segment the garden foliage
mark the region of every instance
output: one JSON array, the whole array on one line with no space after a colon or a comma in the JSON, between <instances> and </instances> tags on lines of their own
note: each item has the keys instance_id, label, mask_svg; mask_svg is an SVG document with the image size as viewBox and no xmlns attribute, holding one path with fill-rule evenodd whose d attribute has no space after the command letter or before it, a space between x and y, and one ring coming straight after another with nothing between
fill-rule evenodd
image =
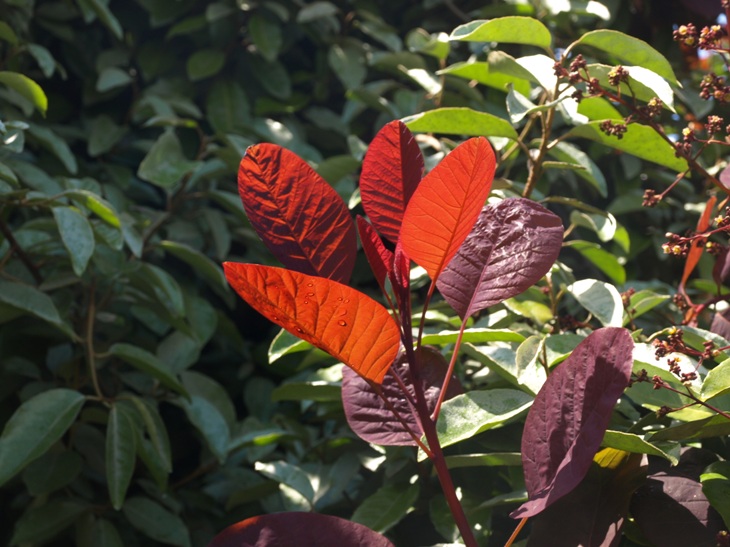
<instances>
[{"instance_id":1,"label":"garden foliage","mask_svg":"<svg viewBox=\"0 0 730 547\"><path fill-rule=\"evenodd\" d=\"M729 542L730 333L727 310L728 132L722 116L729 98L726 27L705 14L671 10L680 19L666 23L666 9L649 4L629 17L632 1L381 2L0 0L0 509L4 517L0 543L12 545L232 545L299 541L313 532L319 545L517 544L711 546ZM634 20L654 21L655 34L636 36Z\"/></svg>"}]
</instances>

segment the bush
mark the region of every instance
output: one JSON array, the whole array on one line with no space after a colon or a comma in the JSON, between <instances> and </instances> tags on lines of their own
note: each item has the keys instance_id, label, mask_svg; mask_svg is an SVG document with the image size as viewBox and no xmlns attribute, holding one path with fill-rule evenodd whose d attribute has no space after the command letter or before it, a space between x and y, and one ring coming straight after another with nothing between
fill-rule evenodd
<instances>
[{"instance_id":1,"label":"bush","mask_svg":"<svg viewBox=\"0 0 730 547\"><path fill-rule=\"evenodd\" d=\"M676 27L677 44L667 44L672 29L664 27L650 44L621 32L630 22L620 2L516 2L467 5L440 3L178 1L0 0L0 135L0 386L0 509L14 525L0 531L5 544L204 545L227 525L251 516L284 511L312 511L360 522L401 546L457 541L460 533L431 469L411 447L370 445L348 427L342 400L342 363L283 330L278 332L233 294L220 265L225 261L276 265L241 205L235 178L248 146L265 141L293 152L314 167L354 213L366 212L358 181L367 144L392 119L401 119L414 134L429 172L467 136L487 136L496 152L497 169L490 200L530 197L561 217L566 232L559 260L535 286L464 319L464 342L455 373L467 396L478 393L468 432L444 450L476 543L503 545L517 524L508 515L535 493L529 470L523 479L519 451L527 408L493 409L498 389L530 403L553 372L594 329L627 327L633 336L633 384L605 416L611 423L586 478L563 502L586 505L596 483L612 489L612 519L591 521L587 512L573 518L598 527L625 522L622 535L599 544L713 545L727 527L728 433L726 277L725 132L722 112L726 99L723 56L701 53L725 48L720 31ZM462 323L446 296L430 298L428 275L416 268L410 273L413 307L427 343L449 358ZM700 497L704 516L676 518L681 530L670 528L651 487L661 484L681 504ZM531 543L556 534L553 522L572 540L555 516L567 505L553 505L527 525ZM358 252L351 283L361 292L379 298L378 284Z\"/></svg>"}]
</instances>

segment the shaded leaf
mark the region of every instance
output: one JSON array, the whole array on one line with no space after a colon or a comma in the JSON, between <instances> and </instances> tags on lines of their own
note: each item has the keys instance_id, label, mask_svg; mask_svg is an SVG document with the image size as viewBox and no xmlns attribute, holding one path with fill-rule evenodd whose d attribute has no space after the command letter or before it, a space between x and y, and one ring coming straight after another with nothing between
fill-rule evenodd
<instances>
[{"instance_id":1,"label":"shaded leaf","mask_svg":"<svg viewBox=\"0 0 730 547\"><path fill-rule=\"evenodd\" d=\"M155 142L139 166L137 174L140 178L163 188L170 188L176 184L187 174L191 172L198 166L198 162L188 160L183 153L181 144L178 138L172 130L166 130Z\"/></svg>"},{"instance_id":2,"label":"shaded leaf","mask_svg":"<svg viewBox=\"0 0 730 547\"><path fill-rule=\"evenodd\" d=\"M22 478L29 492L34 496L46 495L62 488L75 480L82 470L83 460L79 454L71 450L60 451L56 450L49 450L42 456L30 463L23 472Z\"/></svg>"},{"instance_id":3,"label":"shaded leaf","mask_svg":"<svg viewBox=\"0 0 730 547\"><path fill-rule=\"evenodd\" d=\"M605 434L602 442L602 446L633 453L640 454L647 454L664 458L674 465L679 461L675 456L664 451L655 445L645 440L641 436L631 433L608 430Z\"/></svg>"},{"instance_id":4,"label":"shaded leaf","mask_svg":"<svg viewBox=\"0 0 730 547\"><path fill-rule=\"evenodd\" d=\"M504 137L514 140L518 140L518 134L511 124L506 120L494 115L464 107L444 107L406 117L401 120L411 131L418 132L449 134L471 136Z\"/></svg>"},{"instance_id":5,"label":"shaded leaf","mask_svg":"<svg viewBox=\"0 0 730 547\"><path fill-rule=\"evenodd\" d=\"M423 430L417 412L412 404L404 394L394 375L398 376L409 391L411 401L416 400L406 355L402 351L379 388L390 404L386 404L368 382L348 369L343 369L341 395L346 418L350 427L359 437L368 442L384 445L416 446L415 441L409 430L418 438L423 437ZM442 354L431 348L420 346L416 352L417 366L428 409L432 412L438 399L448 366ZM448 400L462 392L462 388L456 377L451 377L446 397ZM398 420L392 409L397 411L403 421Z\"/></svg>"},{"instance_id":6,"label":"shaded leaf","mask_svg":"<svg viewBox=\"0 0 730 547\"><path fill-rule=\"evenodd\" d=\"M279 146L271 144L259 144L249 148L239 167L238 186L243 204L251 224L270 250L285 266L307 274L328 277L337 281L347 282L353 270L356 256L356 237L355 228L344 201L314 170L297 155Z\"/></svg>"},{"instance_id":7,"label":"shaded leaf","mask_svg":"<svg viewBox=\"0 0 730 547\"><path fill-rule=\"evenodd\" d=\"M52 500L44 505L32 508L25 512L17 521L10 545L38 544L49 540L71 525L87 508L84 504L71 500Z\"/></svg>"},{"instance_id":8,"label":"shaded leaf","mask_svg":"<svg viewBox=\"0 0 730 547\"><path fill-rule=\"evenodd\" d=\"M361 505L356 509L351 518L353 522L362 524L378 532L383 532L389 529L399 522L403 517L413 509L420 490L419 483L416 482L407 486L402 484L387 484L378 489L375 493L365 499Z\"/></svg>"},{"instance_id":9,"label":"shaded leaf","mask_svg":"<svg viewBox=\"0 0 730 547\"><path fill-rule=\"evenodd\" d=\"M628 384L633 364L632 352L634 343L628 331L618 328L602 328L595 331L579 344L570 356L554 369L537 395L526 419L522 440L523 467L529 500L510 514L514 519L536 515L577 486L588 471L610 421L612 409Z\"/></svg>"},{"instance_id":10,"label":"shaded leaf","mask_svg":"<svg viewBox=\"0 0 730 547\"><path fill-rule=\"evenodd\" d=\"M116 343L109 348L109 354L118 357L129 364L159 380L162 384L186 396L187 392L184 387L169 369L166 364L161 361L153 354L141 348L131 344L125 343Z\"/></svg>"},{"instance_id":11,"label":"shaded leaf","mask_svg":"<svg viewBox=\"0 0 730 547\"><path fill-rule=\"evenodd\" d=\"M419 147L410 131L401 121L393 121L383 127L372 141L363 160L362 171L360 178L360 190L363 207L373 225L381 235L393 242L397 242L405 209L423 175L424 161Z\"/></svg>"},{"instance_id":12,"label":"shaded leaf","mask_svg":"<svg viewBox=\"0 0 730 547\"><path fill-rule=\"evenodd\" d=\"M172 513L156 502L148 498L138 496L127 499L122 509L130 524L147 537L165 544L183 547L190 547L191 543L189 533L184 521L178 516Z\"/></svg>"},{"instance_id":13,"label":"shaded leaf","mask_svg":"<svg viewBox=\"0 0 730 547\"><path fill-rule=\"evenodd\" d=\"M614 254L607 251L598 244L580 240L573 240L565 243L566 247L573 248L610 278L613 283L622 284L626 282L626 271Z\"/></svg>"},{"instance_id":14,"label":"shaded leaf","mask_svg":"<svg viewBox=\"0 0 730 547\"><path fill-rule=\"evenodd\" d=\"M209 48L205 48L195 51L188 59L186 65L186 72L191 81L198 81L216 75L223 67L226 60L225 53L219 49Z\"/></svg>"},{"instance_id":15,"label":"shaded leaf","mask_svg":"<svg viewBox=\"0 0 730 547\"><path fill-rule=\"evenodd\" d=\"M342 361L364 377L380 384L399 349L400 332L398 326L384 307L366 295L339 283L320 277L315 277L284 269L250 264L227 263L223 264L227 279L236 292L255 309L270 320Z\"/></svg>"},{"instance_id":16,"label":"shaded leaf","mask_svg":"<svg viewBox=\"0 0 730 547\"><path fill-rule=\"evenodd\" d=\"M381 238L370 224L364 219L358 215L356 222L362 245L367 259L376 280L385 294L386 290L386 281L391 273L393 268L393 263L394 257L393 252L386 248Z\"/></svg>"},{"instance_id":17,"label":"shaded leaf","mask_svg":"<svg viewBox=\"0 0 730 547\"><path fill-rule=\"evenodd\" d=\"M333 43L329 50L327 58L329 66L345 88L349 90L359 88L364 82L367 72L362 46L358 43L346 42L342 44Z\"/></svg>"},{"instance_id":18,"label":"shaded leaf","mask_svg":"<svg viewBox=\"0 0 730 547\"><path fill-rule=\"evenodd\" d=\"M495 169L495 156L490 144L483 138L472 138L460 145L449 154L422 180L412 197L405 212L400 235L400 241L407 256L425 269L434 282L456 253L474 225L490 191Z\"/></svg>"},{"instance_id":19,"label":"shaded leaf","mask_svg":"<svg viewBox=\"0 0 730 547\"><path fill-rule=\"evenodd\" d=\"M549 49L551 41L551 34L547 27L533 17L509 16L488 20L477 20L458 26L450 35L450 40L485 42L510 43L539 46L544 49Z\"/></svg>"},{"instance_id":20,"label":"shaded leaf","mask_svg":"<svg viewBox=\"0 0 730 547\"><path fill-rule=\"evenodd\" d=\"M563 238L563 227L559 217L532 201L520 198L509 198L496 205L488 205L483 208L472 230L438 279L437 289L462 319L521 293L534 284L548 272L559 255Z\"/></svg>"},{"instance_id":21,"label":"shaded leaf","mask_svg":"<svg viewBox=\"0 0 730 547\"><path fill-rule=\"evenodd\" d=\"M251 39L258 50L265 59L270 62L276 60L280 51L283 41L281 26L273 20L257 12L253 14L249 20L248 26Z\"/></svg>"},{"instance_id":22,"label":"shaded leaf","mask_svg":"<svg viewBox=\"0 0 730 547\"><path fill-rule=\"evenodd\" d=\"M0 279L0 302L7 304L34 316L53 324L61 324L61 319L57 309L51 298L45 293L31 286L20 283L12 282Z\"/></svg>"},{"instance_id":23,"label":"shaded leaf","mask_svg":"<svg viewBox=\"0 0 730 547\"><path fill-rule=\"evenodd\" d=\"M69 254L73 270L77 276L81 276L85 271L90 258L93 254L95 245L94 233L89 222L85 216L73 207L53 207L53 214L60 233L61 239Z\"/></svg>"},{"instance_id":24,"label":"shaded leaf","mask_svg":"<svg viewBox=\"0 0 730 547\"><path fill-rule=\"evenodd\" d=\"M178 400L177 403L185 412L190 422L201 434L211 452L222 465L225 461L228 453L228 449L230 438L230 433L229 428L224 417L213 404L204 398L196 395L192 395L189 400L185 399Z\"/></svg>"},{"instance_id":25,"label":"shaded leaf","mask_svg":"<svg viewBox=\"0 0 730 547\"><path fill-rule=\"evenodd\" d=\"M28 129L28 133L32 135L38 142L58 159L69 173L76 174L78 170L78 164L75 156L66 140L62 138L50 129L33 123Z\"/></svg>"},{"instance_id":26,"label":"shaded leaf","mask_svg":"<svg viewBox=\"0 0 730 547\"><path fill-rule=\"evenodd\" d=\"M217 292L222 295L228 294L228 288L224 274L220 266L205 255L199 251L185 244L168 240L164 240L159 243L161 247L173 255L187 263L198 274L205 279L210 286Z\"/></svg>"},{"instance_id":27,"label":"shaded leaf","mask_svg":"<svg viewBox=\"0 0 730 547\"><path fill-rule=\"evenodd\" d=\"M297 512L284 512L253 517L228 527L214 538L208 547L269 547L273 545L316 545L320 547L393 547L392 543L385 537L360 524L334 516L315 513Z\"/></svg>"},{"instance_id":28,"label":"shaded leaf","mask_svg":"<svg viewBox=\"0 0 730 547\"><path fill-rule=\"evenodd\" d=\"M644 477L644 472L640 466L641 456L609 448L599 451L586 475L577 487L531 520L532 526L528 546L536 546L551 545L557 537L565 545L579 545L583 547L614 547L620 544L622 536L622 529L628 510L632 493L641 483ZM570 515L572 525L566 526L565 515Z\"/></svg>"},{"instance_id":29,"label":"shaded leaf","mask_svg":"<svg viewBox=\"0 0 730 547\"><path fill-rule=\"evenodd\" d=\"M22 403L5 425L0 441L0 486L6 482L32 461L41 456L62 437L75 420L85 400L84 396L79 392L61 388L55 388L41 393Z\"/></svg>"},{"instance_id":30,"label":"shaded leaf","mask_svg":"<svg viewBox=\"0 0 730 547\"><path fill-rule=\"evenodd\" d=\"M121 509L134 471L136 460L136 433L134 420L126 415L124 406L114 405L111 409L107 426L106 439L106 465L107 481L111 502L115 510Z\"/></svg>"}]
</instances>

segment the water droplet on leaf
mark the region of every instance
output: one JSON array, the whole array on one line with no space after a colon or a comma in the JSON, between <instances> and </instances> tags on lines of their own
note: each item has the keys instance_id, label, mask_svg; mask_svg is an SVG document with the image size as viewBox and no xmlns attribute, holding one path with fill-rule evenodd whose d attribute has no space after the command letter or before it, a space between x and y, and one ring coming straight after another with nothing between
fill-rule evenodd
<instances>
[{"instance_id":1,"label":"water droplet on leaf","mask_svg":"<svg viewBox=\"0 0 730 547\"><path fill-rule=\"evenodd\" d=\"M339 325L345 327L343 326L347 326L347 322L343 320L339 320L338 323Z\"/></svg>"}]
</instances>

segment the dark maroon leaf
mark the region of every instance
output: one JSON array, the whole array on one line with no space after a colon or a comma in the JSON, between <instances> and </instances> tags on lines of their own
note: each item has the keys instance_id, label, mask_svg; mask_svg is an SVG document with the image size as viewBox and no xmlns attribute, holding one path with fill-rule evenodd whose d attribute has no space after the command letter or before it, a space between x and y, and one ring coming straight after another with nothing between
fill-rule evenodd
<instances>
[{"instance_id":1,"label":"dark maroon leaf","mask_svg":"<svg viewBox=\"0 0 730 547\"><path fill-rule=\"evenodd\" d=\"M711 324L710 331L726 339L730 339L730 309L723 310L725 311L715 313Z\"/></svg>"},{"instance_id":2,"label":"dark maroon leaf","mask_svg":"<svg viewBox=\"0 0 730 547\"><path fill-rule=\"evenodd\" d=\"M292 152L274 144L262 143L249 147L239 166L238 177L238 187L244 208L253 227L270 250L286 267L302 273L324 277L344 283L348 282L354 267L357 250L355 227L346 204L333 188L302 159Z\"/></svg>"},{"instance_id":3,"label":"dark maroon leaf","mask_svg":"<svg viewBox=\"0 0 730 547\"><path fill-rule=\"evenodd\" d=\"M671 467L667 461L662 458L649 457L649 468L646 484L636 491L632 499L630 511L642 533L652 544L664 547L715 547L717 543L716 534L725 528L722 518L710 504L703 492L699 477L706 466L718 459L712 452L703 449L689 448L684 451L677 466Z\"/></svg>"},{"instance_id":4,"label":"dark maroon leaf","mask_svg":"<svg viewBox=\"0 0 730 547\"><path fill-rule=\"evenodd\" d=\"M730 274L730 262L728 254L728 248L722 248L720 252L716 257L712 273L714 280L718 286L723 284Z\"/></svg>"},{"instance_id":5,"label":"dark maroon leaf","mask_svg":"<svg viewBox=\"0 0 730 547\"><path fill-rule=\"evenodd\" d=\"M395 250L392 270L389 273L389 277L398 301L398 305L401 313L402 319L406 324L410 325L410 316L411 312L410 301L410 260L403 249L399 241Z\"/></svg>"},{"instance_id":6,"label":"dark maroon leaf","mask_svg":"<svg viewBox=\"0 0 730 547\"><path fill-rule=\"evenodd\" d=\"M439 277L437 285L440 292L462 319L523 292L547 273L557 258L562 245L563 229L560 218L531 200L519 198L509 198L496 205L488 205L483 208L476 223L457 253Z\"/></svg>"},{"instance_id":7,"label":"dark maroon leaf","mask_svg":"<svg viewBox=\"0 0 730 547\"><path fill-rule=\"evenodd\" d=\"M357 226L364 252L378 283L385 293L385 282L393 267L393 252L386 248L377 232L365 219L358 215L356 219Z\"/></svg>"},{"instance_id":8,"label":"dark maroon leaf","mask_svg":"<svg viewBox=\"0 0 730 547\"><path fill-rule=\"evenodd\" d=\"M360 524L333 516L313 513L295 512L285 512L252 517L228 527L209 543L207 547L253 547L294 546L342 547L393 547L392 543L385 537Z\"/></svg>"},{"instance_id":9,"label":"dark maroon leaf","mask_svg":"<svg viewBox=\"0 0 730 547\"><path fill-rule=\"evenodd\" d=\"M566 360L556 367L538 393L526 419L522 440L522 461L529 500L511 514L512 518L522 518L536 515L577 486L588 471L610 421L612 411L618 399L628 384L633 363L632 354L634 344L628 330L620 328L602 328L595 331L580 343Z\"/></svg>"},{"instance_id":10,"label":"dark maroon leaf","mask_svg":"<svg viewBox=\"0 0 730 547\"><path fill-rule=\"evenodd\" d=\"M365 441L383 445L413 446L417 444L403 424L395 416L392 411L376 393L368 382L348 368L343 368L342 398L346 417L352 430ZM423 347L418 351L419 372L430 412L434 409L448 366L442 354L433 348ZM381 386L382 391L410 429L419 437L424 434L415 409L404 395L400 385L389 371ZM405 353L401 353L390 370L399 377L414 398L413 389ZM447 399L454 397L462 392L461 384L452 376L447 393Z\"/></svg>"},{"instance_id":11,"label":"dark maroon leaf","mask_svg":"<svg viewBox=\"0 0 730 547\"><path fill-rule=\"evenodd\" d=\"M645 478L645 471L640 467L641 455L608 448L600 451L585 477L576 488L531 519L531 531L527 547L541 547L554 544L556 538L560 538L561 544L588 547L615 547L620 543L622 529L628 510L632 494ZM566 527L565 516L570 515L570 525Z\"/></svg>"},{"instance_id":12,"label":"dark maroon leaf","mask_svg":"<svg viewBox=\"0 0 730 547\"><path fill-rule=\"evenodd\" d=\"M364 158L360 180L360 188L363 207L376 229L386 238L393 243L397 242L405 208L423 175L424 161L419 147L409 129L401 121L393 121L384 126L372 141Z\"/></svg>"}]
</instances>

